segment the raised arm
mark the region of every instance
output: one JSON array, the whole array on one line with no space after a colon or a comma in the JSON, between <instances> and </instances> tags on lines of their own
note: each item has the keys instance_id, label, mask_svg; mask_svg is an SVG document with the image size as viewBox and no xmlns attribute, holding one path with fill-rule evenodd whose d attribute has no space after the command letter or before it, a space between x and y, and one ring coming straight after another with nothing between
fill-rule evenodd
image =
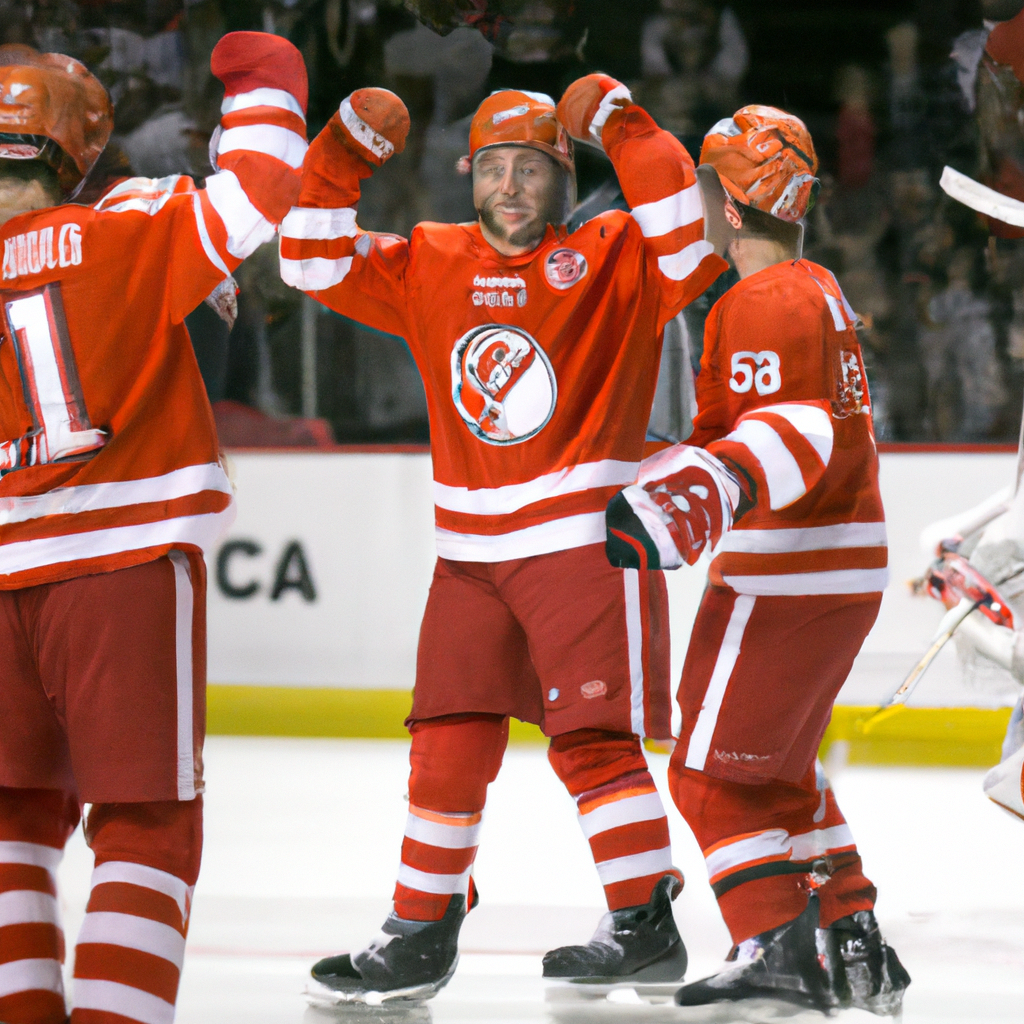
<instances>
[{"instance_id":1,"label":"raised arm","mask_svg":"<svg viewBox=\"0 0 1024 1024\"><path fill-rule=\"evenodd\" d=\"M611 160L632 215L642 233L649 258L656 263L662 299L659 328L705 290L727 267L726 262L714 254L712 245L705 240L702 206L693 163L684 146L669 133L659 128L650 115L634 103L627 87L604 74L591 74L572 83L557 106L557 116L572 137L603 149Z\"/></svg>"},{"instance_id":2,"label":"raised arm","mask_svg":"<svg viewBox=\"0 0 1024 1024\"><path fill-rule=\"evenodd\" d=\"M285 283L304 291L331 309L368 326L408 338L406 307L406 275L409 259L409 242L395 235L364 232L355 224L361 182L395 153L403 150L410 123L404 103L388 90L372 88L357 91L343 101L339 109L310 146L302 170L302 186L297 205L287 214L281 229L281 276Z\"/></svg>"},{"instance_id":3,"label":"raised arm","mask_svg":"<svg viewBox=\"0 0 1024 1024\"><path fill-rule=\"evenodd\" d=\"M104 222L115 232L123 232L122 243L133 248L139 268L157 270L164 282L172 321L180 322L258 246L272 240L282 219L299 196L301 163L307 148L305 133L307 78L302 56L289 41L265 33L237 32L224 36L213 49L210 68L225 86L221 123L210 142L215 171L198 191L189 178L176 175L161 179L131 178L112 188L95 207L99 212L120 215ZM139 287L151 287L152 275L137 278Z\"/></svg>"}]
</instances>

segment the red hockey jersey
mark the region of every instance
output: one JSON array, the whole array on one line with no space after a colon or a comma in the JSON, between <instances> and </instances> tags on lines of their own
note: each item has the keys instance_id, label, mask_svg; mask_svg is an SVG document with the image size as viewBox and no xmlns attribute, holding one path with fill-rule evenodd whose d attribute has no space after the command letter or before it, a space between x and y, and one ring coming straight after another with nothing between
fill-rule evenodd
<instances>
[{"instance_id":1,"label":"red hockey jersey","mask_svg":"<svg viewBox=\"0 0 1024 1024\"><path fill-rule=\"evenodd\" d=\"M361 232L354 218L365 162L347 152L320 167L315 143L305 163L303 197L281 226L282 278L346 317L407 339L425 384L430 420L438 553L448 559L493 562L604 542L604 508L615 491L636 478L656 382L663 325L713 281L725 266L703 239L702 207L691 160L682 146L638 107L631 106L609 116L602 137L632 212L612 211L596 217L571 235L550 228L538 249L518 257L503 257L485 241L477 224L420 224L409 238Z\"/></svg>"},{"instance_id":2,"label":"red hockey jersey","mask_svg":"<svg viewBox=\"0 0 1024 1024\"><path fill-rule=\"evenodd\" d=\"M831 272L806 260L775 264L738 282L714 306L705 325L705 347L697 383L698 415L688 445L703 447L754 484L757 501L722 537L714 552L709 579L749 595L843 594L882 591L888 582L886 533L878 480L878 464L862 357L854 326L856 319Z\"/></svg>"},{"instance_id":3,"label":"red hockey jersey","mask_svg":"<svg viewBox=\"0 0 1024 1024\"><path fill-rule=\"evenodd\" d=\"M225 170L211 176L201 191L188 178L130 179L116 186L93 208L69 204L19 215L0 227L3 250L0 314L0 589L11 589L125 567L156 558L173 548L201 550L214 541L233 518L232 489L222 468L212 414L183 319L258 245L273 238L276 228L252 205L234 173ZM261 90L255 101L241 94L225 101L224 110L255 108L270 125L278 115L295 119L295 100L279 90ZM244 140L255 161L261 158L260 147L297 167L306 148L305 139L288 130L290 151L282 156L278 138ZM238 147L225 130L220 153Z\"/></svg>"}]
</instances>

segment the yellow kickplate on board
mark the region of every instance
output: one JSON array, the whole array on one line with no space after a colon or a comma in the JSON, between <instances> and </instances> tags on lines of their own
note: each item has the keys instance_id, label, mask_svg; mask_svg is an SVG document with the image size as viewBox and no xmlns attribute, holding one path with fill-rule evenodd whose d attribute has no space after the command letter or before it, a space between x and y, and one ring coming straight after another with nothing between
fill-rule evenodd
<instances>
[{"instance_id":1,"label":"yellow kickplate on board","mask_svg":"<svg viewBox=\"0 0 1024 1024\"><path fill-rule=\"evenodd\" d=\"M207 733L225 735L368 738L408 738L403 722L411 706L411 692L400 690L256 686L209 684L207 699ZM836 705L821 748L822 758L840 753L850 764L979 766L985 767L997 764L1010 709L902 707L899 712L876 720L866 735L862 726L878 708ZM509 740L514 743L546 743L538 727L512 719ZM648 743L649 752L669 753L669 745Z\"/></svg>"},{"instance_id":2,"label":"yellow kickplate on board","mask_svg":"<svg viewBox=\"0 0 1024 1024\"><path fill-rule=\"evenodd\" d=\"M404 722L411 708L412 693L404 690L226 685L210 683L207 688L207 733L217 735L280 736L355 738L409 738ZM537 726L512 720L510 724L510 741L547 743Z\"/></svg>"},{"instance_id":3,"label":"yellow kickplate on board","mask_svg":"<svg viewBox=\"0 0 1024 1024\"><path fill-rule=\"evenodd\" d=\"M945 707L937 708L899 706L874 718L868 731L863 726L878 711L877 707L859 707L839 705L833 709L833 716L822 743L821 756L824 761L835 743L842 742L844 758L851 764L964 766L989 767L1000 761L1002 743L1010 714L1010 708Z\"/></svg>"}]
</instances>

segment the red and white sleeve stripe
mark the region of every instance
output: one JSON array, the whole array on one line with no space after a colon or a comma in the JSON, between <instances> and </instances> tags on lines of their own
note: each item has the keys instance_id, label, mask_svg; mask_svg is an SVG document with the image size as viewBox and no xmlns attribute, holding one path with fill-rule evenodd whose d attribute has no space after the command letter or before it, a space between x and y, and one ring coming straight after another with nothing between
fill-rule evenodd
<instances>
[{"instance_id":1,"label":"red and white sleeve stripe","mask_svg":"<svg viewBox=\"0 0 1024 1024\"><path fill-rule=\"evenodd\" d=\"M260 88L226 98L222 105L222 123L211 142L211 157L218 172L207 179L205 194L225 230L224 248L230 256L243 260L260 245L272 239L294 196L283 195L289 174L294 175L301 167L307 147L305 120L299 103L285 90Z\"/></svg>"},{"instance_id":2,"label":"red and white sleeve stripe","mask_svg":"<svg viewBox=\"0 0 1024 1024\"><path fill-rule=\"evenodd\" d=\"M356 223L356 210L352 208L325 209L294 207L287 215L281 225L281 239L280 270L283 282L304 291L317 291L329 288L343 281L351 269L358 230Z\"/></svg>"},{"instance_id":3,"label":"red and white sleeve stripe","mask_svg":"<svg viewBox=\"0 0 1024 1024\"><path fill-rule=\"evenodd\" d=\"M703 210L698 186L695 182L664 198L635 206L631 212L648 244L656 253L659 271L665 277L675 282L682 281L694 273L704 258L713 252L713 246L703 238Z\"/></svg>"},{"instance_id":4,"label":"red and white sleeve stripe","mask_svg":"<svg viewBox=\"0 0 1024 1024\"><path fill-rule=\"evenodd\" d=\"M714 254L713 246L704 239L703 209L693 163L683 145L669 133L660 129L643 109L635 105L623 107L615 105L613 92L608 92L593 123L597 123L601 113L607 107L602 135L605 148L613 164L631 213L643 236L648 254L655 259L672 315L703 291L727 265Z\"/></svg>"},{"instance_id":5,"label":"red and white sleeve stripe","mask_svg":"<svg viewBox=\"0 0 1024 1024\"><path fill-rule=\"evenodd\" d=\"M765 502L772 512L784 508L803 498L821 479L831 459L834 435L831 414L826 402L784 403L762 407L741 416L732 432L720 440L707 445L707 450L718 458L737 465L749 475L757 488L757 504Z\"/></svg>"}]
</instances>

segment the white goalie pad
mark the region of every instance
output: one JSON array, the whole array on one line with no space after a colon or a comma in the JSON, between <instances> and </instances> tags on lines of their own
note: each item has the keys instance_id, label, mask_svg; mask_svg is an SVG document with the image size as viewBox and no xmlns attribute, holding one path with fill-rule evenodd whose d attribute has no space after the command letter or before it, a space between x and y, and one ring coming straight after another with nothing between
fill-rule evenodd
<instances>
[{"instance_id":1,"label":"white goalie pad","mask_svg":"<svg viewBox=\"0 0 1024 1024\"><path fill-rule=\"evenodd\" d=\"M1024 747L1020 747L1015 753L988 772L983 782L983 791L988 798L1008 812L1024 820L1024 793L1022 793L1022 772L1024 772Z\"/></svg>"},{"instance_id":2,"label":"white goalie pad","mask_svg":"<svg viewBox=\"0 0 1024 1024\"><path fill-rule=\"evenodd\" d=\"M940 179L940 186L948 195L972 209L1008 224L1019 227L1024 227L1024 203L987 187L946 165Z\"/></svg>"}]
</instances>

